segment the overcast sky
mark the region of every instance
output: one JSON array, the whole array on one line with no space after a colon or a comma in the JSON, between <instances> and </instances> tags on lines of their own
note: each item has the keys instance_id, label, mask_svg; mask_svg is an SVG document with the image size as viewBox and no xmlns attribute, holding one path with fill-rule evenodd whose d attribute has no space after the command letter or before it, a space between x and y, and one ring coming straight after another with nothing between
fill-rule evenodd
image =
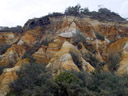
<instances>
[{"instance_id":1,"label":"overcast sky","mask_svg":"<svg viewBox=\"0 0 128 96\"><path fill-rule=\"evenodd\" d=\"M100 6L105 7L121 15L122 17L127 18L128 16L128 0L0 0L0 26L12 26L21 25L23 26L25 22L29 19L36 17L40 17L45 15L49 13L56 12L64 12L65 8L67 8L69 6L73 6L79 3L82 7L88 7L90 11L94 10L98 10L99 9L98 5L102 5Z\"/></svg>"}]
</instances>

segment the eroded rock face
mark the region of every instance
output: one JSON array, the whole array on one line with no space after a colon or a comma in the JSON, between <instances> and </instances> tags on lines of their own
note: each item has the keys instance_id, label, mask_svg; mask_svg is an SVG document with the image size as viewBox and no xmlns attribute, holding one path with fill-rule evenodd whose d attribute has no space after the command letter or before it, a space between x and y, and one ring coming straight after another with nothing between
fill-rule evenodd
<instances>
[{"instance_id":1,"label":"eroded rock face","mask_svg":"<svg viewBox=\"0 0 128 96\"><path fill-rule=\"evenodd\" d=\"M19 60L16 65L15 67L9 68L4 69L4 70L1 76L0 77L0 96L6 96L9 91L10 93L9 83L13 81L18 78L17 73L16 75L16 71L20 70L20 66L21 68L22 64L25 64L29 62L29 60L27 59L22 59L24 60Z\"/></svg>"},{"instance_id":2,"label":"eroded rock face","mask_svg":"<svg viewBox=\"0 0 128 96\"><path fill-rule=\"evenodd\" d=\"M49 59L51 59L60 49L64 41L66 41L66 38L60 37L56 37L56 38L53 42L49 43L48 47L46 51L46 53Z\"/></svg>"},{"instance_id":3,"label":"eroded rock face","mask_svg":"<svg viewBox=\"0 0 128 96\"><path fill-rule=\"evenodd\" d=\"M117 71L118 74L123 74L128 73L128 38L124 38L122 41L122 39L118 40L121 42L120 45L121 43L120 47L117 48L120 48L119 52L121 52L120 63L119 62L119 67ZM119 45L118 44L118 46L119 46Z\"/></svg>"},{"instance_id":4,"label":"eroded rock face","mask_svg":"<svg viewBox=\"0 0 128 96\"><path fill-rule=\"evenodd\" d=\"M11 67L15 65L20 57L21 59L24 54L26 50L26 47L25 46L13 44L5 53L5 55L4 53L1 57L0 66L11 66Z\"/></svg>"},{"instance_id":5,"label":"eroded rock face","mask_svg":"<svg viewBox=\"0 0 128 96\"><path fill-rule=\"evenodd\" d=\"M70 51L77 53L75 54L81 55L79 51L76 47L69 43L70 42L65 41L62 46L60 50L56 53L50 61L48 65L47 64L47 68L50 68L52 70L52 74L55 75L59 73L61 71L67 70L71 70L80 71L80 70L76 64L75 64L73 60L70 52L72 52ZM94 71L94 67L93 67L81 57L80 60L82 61L82 65L81 65L84 71L90 72Z\"/></svg>"},{"instance_id":6,"label":"eroded rock face","mask_svg":"<svg viewBox=\"0 0 128 96\"><path fill-rule=\"evenodd\" d=\"M120 63L120 67L118 68L117 73L122 75L123 74L128 73L128 51L127 50L123 50L121 57Z\"/></svg>"},{"instance_id":7,"label":"eroded rock face","mask_svg":"<svg viewBox=\"0 0 128 96\"><path fill-rule=\"evenodd\" d=\"M41 46L38 50L38 51L33 54L34 60L35 58L37 63L48 64L48 63L50 59L50 57L49 59L47 53L46 55L47 46Z\"/></svg>"},{"instance_id":8,"label":"eroded rock face","mask_svg":"<svg viewBox=\"0 0 128 96\"><path fill-rule=\"evenodd\" d=\"M121 75L127 73L128 73L128 62L127 64L128 60L128 37L126 37L124 38L118 39L118 40L108 46L107 53L108 55L112 53L113 54L119 54L120 55L120 59L119 66L117 72L117 73Z\"/></svg>"},{"instance_id":9,"label":"eroded rock face","mask_svg":"<svg viewBox=\"0 0 128 96\"><path fill-rule=\"evenodd\" d=\"M108 54L113 53L117 53L121 51L127 47L128 46L126 46L128 41L128 37L124 37L124 38L119 39L115 42L113 42L113 43L109 45L107 50Z\"/></svg>"},{"instance_id":10,"label":"eroded rock face","mask_svg":"<svg viewBox=\"0 0 128 96\"><path fill-rule=\"evenodd\" d=\"M0 46L1 44L5 44L5 43L9 45L10 45L16 42L20 39L21 35L21 34L9 32L0 32Z\"/></svg>"},{"instance_id":11,"label":"eroded rock face","mask_svg":"<svg viewBox=\"0 0 128 96\"><path fill-rule=\"evenodd\" d=\"M82 70L87 72L91 72L95 70L94 66L91 65L87 60L83 59L82 53L87 53L85 54L91 53L100 62L106 62L106 64L103 69L109 71L107 64L107 59L109 54L111 53L115 53L122 52L120 62L120 66L116 73L120 73L119 74L127 73L128 69L127 58L128 32L128 24L119 23L113 22L103 22L85 17L81 18L80 17L68 16L61 16L56 18L54 17L50 17L47 19L42 18L38 18L31 20L25 24L23 34L14 33L8 32L10 33L0 33L0 45L5 44L11 45L10 46L4 53L0 55L0 66L10 66L10 64L12 64L12 68L6 69L0 77L0 96L5 96L9 91L8 83L9 85L9 83L17 78L15 71L19 69L23 62L22 59L23 58L25 54L29 54L28 58L33 57L36 61L38 63L42 63L47 65L47 68L51 68L50 69L54 76L60 72L60 71L67 70L73 70L71 69L78 71ZM85 42L81 42L81 41L76 44L73 43L73 36L78 32L79 32L86 37L86 45ZM71 51L78 55L78 58L81 63L81 70L79 67L73 60L72 56ZM105 37L105 40L99 40L95 35L96 31L97 32L104 37ZM42 43L43 40L46 44ZM31 50L32 52L29 51ZM29 52L31 53L26 53Z\"/></svg>"},{"instance_id":12,"label":"eroded rock face","mask_svg":"<svg viewBox=\"0 0 128 96\"><path fill-rule=\"evenodd\" d=\"M24 44L29 46L33 46L37 41L38 43L41 38L40 35L41 37L41 33L39 28L36 28L33 30L26 31L17 44L20 45L24 45Z\"/></svg>"},{"instance_id":13,"label":"eroded rock face","mask_svg":"<svg viewBox=\"0 0 128 96\"><path fill-rule=\"evenodd\" d=\"M9 84L11 82L17 78L16 72L10 71L12 72L4 72L0 77L0 96L6 96L9 91L10 91Z\"/></svg>"}]
</instances>

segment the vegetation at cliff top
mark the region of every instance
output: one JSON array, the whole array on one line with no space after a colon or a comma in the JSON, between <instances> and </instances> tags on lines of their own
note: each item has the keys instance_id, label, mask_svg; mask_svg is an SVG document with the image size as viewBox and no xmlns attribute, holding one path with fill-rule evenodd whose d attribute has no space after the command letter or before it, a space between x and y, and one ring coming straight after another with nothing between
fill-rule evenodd
<instances>
[{"instance_id":1,"label":"vegetation at cliff top","mask_svg":"<svg viewBox=\"0 0 128 96\"><path fill-rule=\"evenodd\" d=\"M89 9L87 8L81 8L81 5L77 4L76 6L70 6L67 8L66 9L64 13L64 14L69 15L80 16L81 17L86 16L84 15L91 17L89 18L96 19L102 21L110 21L114 22L127 21L121 17L119 16L121 15L116 14L118 13L112 12L108 9L106 8L101 8L97 11L99 12L93 11L89 11Z\"/></svg>"},{"instance_id":2,"label":"vegetation at cliff top","mask_svg":"<svg viewBox=\"0 0 128 96\"><path fill-rule=\"evenodd\" d=\"M0 32L15 32L22 33L22 31L23 31L21 26L11 27L4 27L0 26Z\"/></svg>"},{"instance_id":3,"label":"vegetation at cliff top","mask_svg":"<svg viewBox=\"0 0 128 96\"><path fill-rule=\"evenodd\" d=\"M57 12L49 13L48 15L38 18L29 19L25 24L23 28L24 30L28 30L32 29L37 26L39 26L46 25L51 23L49 18L51 17L55 17L66 16L64 15L69 16L73 16L82 18L84 17L88 17L92 19L95 19L101 21L117 22L123 23L127 21L128 20L126 20L116 13L115 12L111 12L109 9L105 8L101 8L97 11L99 12L94 11L90 11L89 9L85 7L86 8L81 8L81 5L77 4L76 6L69 6L69 7L65 9L64 13Z\"/></svg>"},{"instance_id":4,"label":"vegetation at cliff top","mask_svg":"<svg viewBox=\"0 0 128 96\"><path fill-rule=\"evenodd\" d=\"M38 18L30 19L25 23L23 28L20 26L12 27L8 28L10 27L4 27L0 26L0 32L17 32L22 33L24 29L25 30L29 30L32 29L37 26L40 26L50 24L49 16L50 17L56 17L65 15L81 17L81 18L86 17L87 17L101 21L119 22L126 22L127 20L121 17L121 16L114 12L110 12L112 11L106 8L101 8L97 11L99 12L94 11L90 11L87 7L83 8L82 9L81 5L77 4L76 6L69 6L69 7L65 9L64 13L57 12L49 13L48 15ZM27 29L25 28L28 27Z\"/></svg>"}]
</instances>

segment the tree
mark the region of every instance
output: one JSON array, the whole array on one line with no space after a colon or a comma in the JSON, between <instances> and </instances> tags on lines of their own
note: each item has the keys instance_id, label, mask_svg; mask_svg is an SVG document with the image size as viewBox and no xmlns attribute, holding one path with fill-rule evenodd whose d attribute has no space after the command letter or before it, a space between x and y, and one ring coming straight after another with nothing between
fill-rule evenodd
<instances>
[{"instance_id":1,"label":"tree","mask_svg":"<svg viewBox=\"0 0 128 96\"><path fill-rule=\"evenodd\" d=\"M81 7L78 3L75 7L73 6L69 6L71 7L66 8L65 13L67 15L72 15L76 16L80 14Z\"/></svg>"},{"instance_id":2,"label":"tree","mask_svg":"<svg viewBox=\"0 0 128 96\"><path fill-rule=\"evenodd\" d=\"M35 93L37 89L41 89L42 87L40 86L45 86L45 85L47 81L52 76L46 72L44 64L39 64L33 63L31 62L30 64L26 64L21 67L21 71L20 69L17 73L18 77L18 79L17 79L13 82L10 84L11 91L13 92L18 96L24 96L26 94L26 90L27 90L27 94L32 94L32 93L36 94ZM37 96L37 95L33 95L36 96ZM43 94L45 94L44 92Z\"/></svg>"},{"instance_id":3,"label":"tree","mask_svg":"<svg viewBox=\"0 0 128 96\"><path fill-rule=\"evenodd\" d=\"M89 12L89 9L87 8L82 8L81 11L81 13L86 14L90 13Z\"/></svg>"}]
</instances>

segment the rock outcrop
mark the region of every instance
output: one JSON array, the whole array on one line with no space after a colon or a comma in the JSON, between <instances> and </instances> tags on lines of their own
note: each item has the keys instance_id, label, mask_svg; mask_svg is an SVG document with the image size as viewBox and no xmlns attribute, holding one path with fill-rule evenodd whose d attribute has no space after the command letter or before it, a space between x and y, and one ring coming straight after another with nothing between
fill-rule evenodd
<instances>
[{"instance_id":1,"label":"rock outcrop","mask_svg":"<svg viewBox=\"0 0 128 96\"><path fill-rule=\"evenodd\" d=\"M4 70L2 75L0 75L0 96L4 96L9 92L9 88L8 84L17 78L16 71L20 69L22 63L28 62L29 61L23 58L33 58L35 59L37 63L41 63L46 65L51 71L54 76L62 71L67 70L73 70L80 71L80 70L88 72L93 72L96 68L96 66L100 63L105 62L104 69L105 70L109 71L108 64L108 55L111 53L115 54L116 53L120 54L120 66L117 71L118 74L123 74L128 72L128 51L127 53L128 47L127 49L128 43L128 25L127 23L111 22L98 21L98 20L87 17L86 16L81 18L82 17L69 16L61 15L63 16L53 17L37 18L29 21L24 25L23 29L23 33L4 32L0 33L0 47L6 44L10 46L6 47L2 53L0 48L0 66L5 66L12 67ZM96 32L100 34L100 37L104 38L104 40L101 40L95 36ZM78 33L82 34L83 37L75 37L73 36ZM74 57L79 61L79 64L76 63ZM84 52L88 56L86 57L82 56ZM76 55L73 57L74 53ZM76 40L75 42L72 40Z\"/></svg>"},{"instance_id":2,"label":"rock outcrop","mask_svg":"<svg viewBox=\"0 0 128 96\"><path fill-rule=\"evenodd\" d=\"M76 53L76 54L80 56L80 61L81 59L82 64L81 62L82 66L81 64L83 70L89 72L91 72L95 70L94 67L93 67L81 57L80 55L81 55L78 49L71 44L69 42L65 41L62 46L60 50L56 53L50 61L48 65L47 64L47 68L50 68L52 71L53 75L57 74L61 71L67 70L71 70L80 71L80 70L73 60L70 51L71 53L71 51Z\"/></svg>"},{"instance_id":3,"label":"rock outcrop","mask_svg":"<svg viewBox=\"0 0 128 96\"><path fill-rule=\"evenodd\" d=\"M35 59L37 63L48 64L48 63L50 59L50 57L49 59L47 53L46 55L47 46L43 46L43 44L38 50L38 51L33 54L33 58Z\"/></svg>"},{"instance_id":4,"label":"rock outcrop","mask_svg":"<svg viewBox=\"0 0 128 96\"><path fill-rule=\"evenodd\" d=\"M22 59L24 60L19 60L16 65L15 67L9 68L4 69L4 70L1 76L0 77L0 96L6 96L9 91L10 91L9 84L9 83L14 81L14 80L18 78L17 73L16 75L16 71L20 70L20 66L21 68L22 64L25 64L29 62L29 60L27 59Z\"/></svg>"},{"instance_id":5,"label":"rock outcrop","mask_svg":"<svg viewBox=\"0 0 128 96\"><path fill-rule=\"evenodd\" d=\"M1 56L0 66L8 66L13 67L17 62L19 58L22 58L22 55L23 57L26 50L26 47L25 46L13 44L10 48L8 48L6 52L4 52L6 53Z\"/></svg>"},{"instance_id":6,"label":"rock outcrop","mask_svg":"<svg viewBox=\"0 0 128 96\"><path fill-rule=\"evenodd\" d=\"M20 38L21 36L21 34L9 32L3 32L1 33L0 34L0 46L2 44L6 44L10 45L17 42Z\"/></svg>"}]
</instances>

